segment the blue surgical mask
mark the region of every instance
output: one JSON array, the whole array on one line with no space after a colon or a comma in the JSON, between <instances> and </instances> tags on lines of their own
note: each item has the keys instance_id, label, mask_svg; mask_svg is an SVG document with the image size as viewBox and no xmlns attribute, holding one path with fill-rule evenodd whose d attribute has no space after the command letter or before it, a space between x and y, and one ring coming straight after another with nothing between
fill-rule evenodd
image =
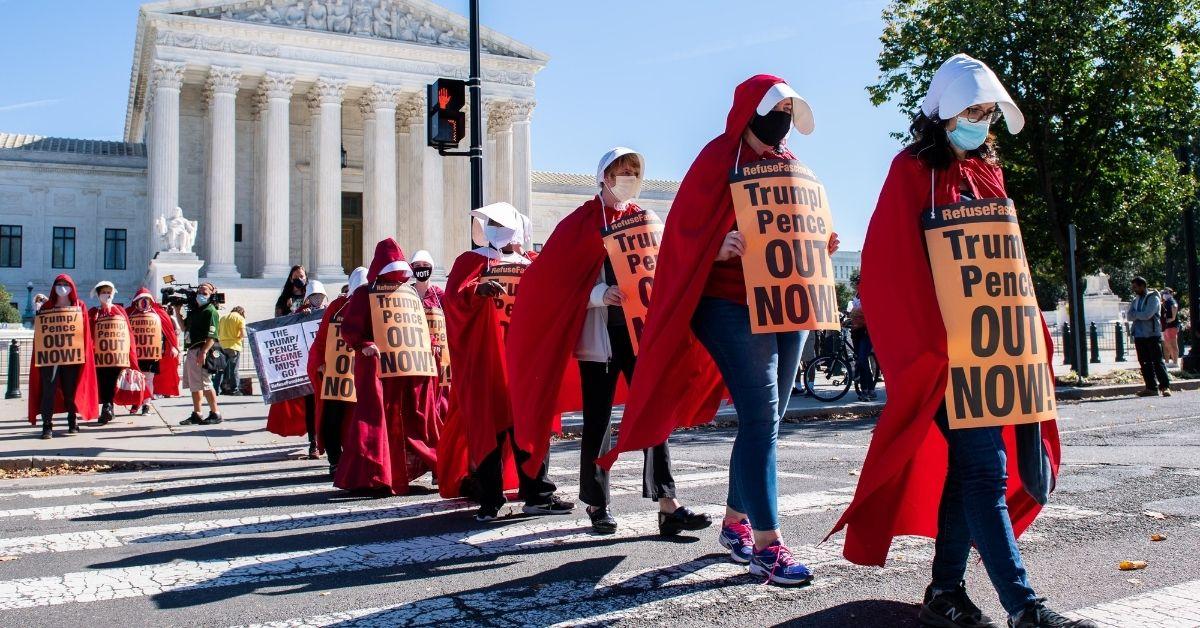
<instances>
[{"instance_id":1,"label":"blue surgical mask","mask_svg":"<svg viewBox=\"0 0 1200 628\"><path fill-rule=\"evenodd\" d=\"M197 304L201 306L205 306L209 302L209 298L207 295L203 295L197 294L195 298Z\"/></svg>"},{"instance_id":2,"label":"blue surgical mask","mask_svg":"<svg viewBox=\"0 0 1200 628\"><path fill-rule=\"evenodd\" d=\"M986 119L975 123L959 116L955 130L947 132L948 138L954 146L963 151L970 151L979 148L987 139L990 126L990 122Z\"/></svg>"}]
</instances>

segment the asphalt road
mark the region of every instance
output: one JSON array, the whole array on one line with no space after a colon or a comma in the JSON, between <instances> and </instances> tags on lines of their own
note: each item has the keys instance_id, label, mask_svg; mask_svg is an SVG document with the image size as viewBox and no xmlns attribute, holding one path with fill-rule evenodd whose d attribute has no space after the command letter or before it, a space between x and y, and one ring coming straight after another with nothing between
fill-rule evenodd
<instances>
[{"instance_id":1,"label":"asphalt road","mask_svg":"<svg viewBox=\"0 0 1200 628\"><path fill-rule=\"evenodd\" d=\"M535 518L515 515L485 527L472 522L469 503L439 499L432 493L382 499L352 498L330 487L322 463L300 461L0 482L0 626L326 625L547 625L551 624L877 626L916 625L917 602L927 581L932 545L927 539L899 539L885 569L854 566L840 559L840 538L820 543L851 496L873 427L873 420L824 421L784 425L779 456L781 509L786 540L818 575L811 587L792 589L763 585L727 560L715 541L716 529L668 540L657 537L651 504L640 497L640 456L623 457L614 476L614 508L621 526L616 536L592 536L583 516ZM1034 587L1055 609L1075 611L1124 626L1199 626L1200 613L1200 393L1180 393L1169 399L1100 401L1061 406L1065 464L1051 505L1021 542ZM672 440L679 494L691 505L719 514L723 503L732 428L680 432ZM575 494L578 442L556 443L551 470L565 493ZM968 577L971 594L994 618L1003 616L979 561L972 561ZM1145 560L1149 567L1139 571L1118 571L1120 560Z\"/></svg>"}]
</instances>

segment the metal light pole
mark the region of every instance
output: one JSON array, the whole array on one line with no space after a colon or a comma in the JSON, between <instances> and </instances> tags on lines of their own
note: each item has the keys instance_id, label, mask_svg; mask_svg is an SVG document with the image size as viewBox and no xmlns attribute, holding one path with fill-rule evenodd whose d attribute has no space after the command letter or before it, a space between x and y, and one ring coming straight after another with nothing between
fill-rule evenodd
<instances>
[{"instance_id":1,"label":"metal light pole","mask_svg":"<svg viewBox=\"0 0 1200 628\"><path fill-rule=\"evenodd\" d=\"M1068 227L1068 259L1069 297L1071 305L1071 317L1072 327L1074 331L1072 347L1076 371L1080 377L1088 377L1088 363L1085 353L1085 324L1082 300L1079 287L1076 264L1077 238L1075 225L1071 223Z\"/></svg>"},{"instance_id":2,"label":"metal light pole","mask_svg":"<svg viewBox=\"0 0 1200 628\"><path fill-rule=\"evenodd\" d=\"M470 65L468 82L470 105L470 145L469 149L471 184L471 209L477 209L483 206L483 162L482 139L481 48L479 0L470 0L469 19L469 49Z\"/></svg>"},{"instance_id":3,"label":"metal light pole","mask_svg":"<svg viewBox=\"0 0 1200 628\"><path fill-rule=\"evenodd\" d=\"M1192 372L1200 371L1200 354L1197 350L1197 345L1200 340L1196 324L1200 324L1200 282L1198 278L1195 227L1195 210L1191 203L1184 211L1184 233L1187 267L1190 338L1188 354L1183 357L1183 366L1185 370Z\"/></svg>"},{"instance_id":4,"label":"metal light pole","mask_svg":"<svg viewBox=\"0 0 1200 628\"><path fill-rule=\"evenodd\" d=\"M26 286L27 290L27 299L23 318L26 325L32 328L32 321L34 317L32 294L34 286L33 281L28 281Z\"/></svg>"}]
</instances>

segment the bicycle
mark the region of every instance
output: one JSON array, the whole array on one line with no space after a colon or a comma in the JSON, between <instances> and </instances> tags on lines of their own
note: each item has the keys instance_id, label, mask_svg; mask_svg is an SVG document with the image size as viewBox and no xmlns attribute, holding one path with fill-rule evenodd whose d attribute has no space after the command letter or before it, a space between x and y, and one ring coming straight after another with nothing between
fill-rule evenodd
<instances>
[{"instance_id":1,"label":"bicycle","mask_svg":"<svg viewBox=\"0 0 1200 628\"><path fill-rule=\"evenodd\" d=\"M845 396L853 383L856 392L862 397L862 390L856 374L856 362L854 349L849 337L844 314L840 330L816 331L816 357L804 367L804 384L806 392L813 397L824 402L836 401ZM875 383L881 379L877 362L873 353L867 357Z\"/></svg>"}]
</instances>

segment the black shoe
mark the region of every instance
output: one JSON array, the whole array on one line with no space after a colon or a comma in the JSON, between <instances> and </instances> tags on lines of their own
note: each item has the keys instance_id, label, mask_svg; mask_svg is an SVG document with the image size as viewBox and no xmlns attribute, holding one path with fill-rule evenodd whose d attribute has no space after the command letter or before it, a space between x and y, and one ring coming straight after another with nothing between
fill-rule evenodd
<instances>
[{"instance_id":1,"label":"black shoe","mask_svg":"<svg viewBox=\"0 0 1200 628\"><path fill-rule=\"evenodd\" d=\"M114 417L113 410L111 404L104 404L98 420L98 425L105 425L112 421Z\"/></svg>"},{"instance_id":2,"label":"black shoe","mask_svg":"<svg viewBox=\"0 0 1200 628\"><path fill-rule=\"evenodd\" d=\"M919 616L920 625L949 628L1000 628L972 602L967 595L964 584L960 582L956 589L942 592L934 597L931 584L926 590L923 604Z\"/></svg>"},{"instance_id":3,"label":"black shoe","mask_svg":"<svg viewBox=\"0 0 1200 628\"><path fill-rule=\"evenodd\" d=\"M682 531L696 531L704 529L712 525L712 520L707 514L697 513L685 507L681 506L671 513L658 512L658 523L660 534L666 536L673 536Z\"/></svg>"},{"instance_id":4,"label":"black shoe","mask_svg":"<svg viewBox=\"0 0 1200 628\"><path fill-rule=\"evenodd\" d=\"M147 404L143 404L141 408L140 413L143 417L144 416L148 415L150 410L150 406Z\"/></svg>"},{"instance_id":5,"label":"black shoe","mask_svg":"<svg viewBox=\"0 0 1200 628\"><path fill-rule=\"evenodd\" d=\"M78 426L77 417L74 415L68 415L67 419L68 423L68 427L67 434L72 435L77 433L80 431Z\"/></svg>"},{"instance_id":6,"label":"black shoe","mask_svg":"<svg viewBox=\"0 0 1200 628\"><path fill-rule=\"evenodd\" d=\"M198 412L192 412L188 419L180 422L180 425L199 425L203 423L203 421L200 416Z\"/></svg>"},{"instance_id":7,"label":"black shoe","mask_svg":"<svg viewBox=\"0 0 1200 628\"><path fill-rule=\"evenodd\" d=\"M214 412L210 412L207 417L200 422L201 424L206 425L212 425L219 424L223 421L219 414Z\"/></svg>"},{"instance_id":8,"label":"black shoe","mask_svg":"<svg viewBox=\"0 0 1200 628\"><path fill-rule=\"evenodd\" d=\"M330 464L329 467L329 476L333 478L336 474L337 466L336 464Z\"/></svg>"},{"instance_id":9,"label":"black shoe","mask_svg":"<svg viewBox=\"0 0 1200 628\"><path fill-rule=\"evenodd\" d=\"M562 500L557 496L552 496L547 502L541 503L532 503L526 502L522 510L525 514L536 515L568 515L573 511L574 503Z\"/></svg>"},{"instance_id":10,"label":"black shoe","mask_svg":"<svg viewBox=\"0 0 1200 628\"><path fill-rule=\"evenodd\" d=\"M612 534L616 532L617 528L617 522L606 507L588 507L587 512L591 520L593 530L600 534Z\"/></svg>"},{"instance_id":11,"label":"black shoe","mask_svg":"<svg viewBox=\"0 0 1200 628\"><path fill-rule=\"evenodd\" d=\"M43 440L49 440L53 438L53 433L51 429L47 428L41 432L40 439Z\"/></svg>"},{"instance_id":12,"label":"black shoe","mask_svg":"<svg viewBox=\"0 0 1200 628\"><path fill-rule=\"evenodd\" d=\"M1157 396L1160 394L1156 389L1150 388L1140 390L1134 394L1139 397L1144 397Z\"/></svg>"},{"instance_id":13,"label":"black shoe","mask_svg":"<svg viewBox=\"0 0 1200 628\"><path fill-rule=\"evenodd\" d=\"M481 505L474 516L475 521L483 523L494 521L499 517L499 507L495 506Z\"/></svg>"},{"instance_id":14,"label":"black shoe","mask_svg":"<svg viewBox=\"0 0 1200 628\"><path fill-rule=\"evenodd\" d=\"M1010 618L1007 624L1012 628L1099 628L1096 623L1088 619L1071 620L1045 607L1043 598L1039 598L1030 603L1015 622Z\"/></svg>"}]
</instances>

